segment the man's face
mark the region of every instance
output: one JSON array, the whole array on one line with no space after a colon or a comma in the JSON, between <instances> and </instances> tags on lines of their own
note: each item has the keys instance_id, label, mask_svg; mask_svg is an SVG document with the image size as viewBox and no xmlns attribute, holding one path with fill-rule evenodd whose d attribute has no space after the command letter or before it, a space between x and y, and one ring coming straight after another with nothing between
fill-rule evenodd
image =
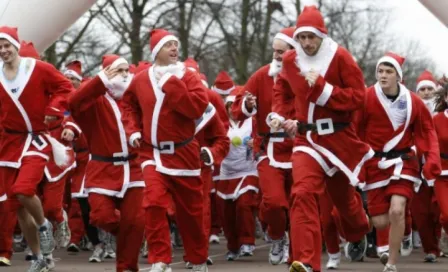
<instances>
[{"instance_id":1,"label":"man's face","mask_svg":"<svg viewBox=\"0 0 448 272\"><path fill-rule=\"evenodd\" d=\"M75 89L78 89L81 83L81 81L73 76L69 75L66 75L66 78L70 80L72 84Z\"/></svg>"},{"instance_id":2,"label":"man's face","mask_svg":"<svg viewBox=\"0 0 448 272\"><path fill-rule=\"evenodd\" d=\"M427 86L422 86L417 92L417 93L420 97L421 98L425 100L433 98L434 96L435 89L433 87Z\"/></svg>"},{"instance_id":3,"label":"man's face","mask_svg":"<svg viewBox=\"0 0 448 272\"><path fill-rule=\"evenodd\" d=\"M323 39L311 32L300 32L295 38L296 41L299 42L302 48L307 55L312 56L316 55L319 50L320 47Z\"/></svg>"},{"instance_id":4,"label":"man's face","mask_svg":"<svg viewBox=\"0 0 448 272\"><path fill-rule=\"evenodd\" d=\"M286 42L279 39L274 39L273 44L273 59L277 60L278 61L282 61L283 54L289 49L290 49L289 45Z\"/></svg>"},{"instance_id":5,"label":"man's face","mask_svg":"<svg viewBox=\"0 0 448 272\"><path fill-rule=\"evenodd\" d=\"M178 60L178 42L176 41L170 41L164 44L164 45L159 51L156 58L158 63L161 65L165 65L176 64Z\"/></svg>"},{"instance_id":6,"label":"man's face","mask_svg":"<svg viewBox=\"0 0 448 272\"><path fill-rule=\"evenodd\" d=\"M1 60L5 63L10 63L15 60L18 56L18 49L14 46L7 40L5 39L0 39L0 56Z\"/></svg>"},{"instance_id":7,"label":"man's face","mask_svg":"<svg viewBox=\"0 0 448 272\"><path fill-rule=\"evenodd\" d=\"M120 75L124 78L126 78L129 74L129 64L125 63L121 63L123 64L118 65L116 68L118 72L118 75Z\"/></svg>"},{"instance_id":8,"label":"man's face","mask_svg":"<svg viewBox=\"0 0 448 272\"><path fill-rule=\"evenodd\" d=\"M399 82L399 77L397 71L392 67L382 64L381 63L378 67L377 74L377 78L380 85L382 89L389 89L393 87Z\"/></svg>"}]
</instances>

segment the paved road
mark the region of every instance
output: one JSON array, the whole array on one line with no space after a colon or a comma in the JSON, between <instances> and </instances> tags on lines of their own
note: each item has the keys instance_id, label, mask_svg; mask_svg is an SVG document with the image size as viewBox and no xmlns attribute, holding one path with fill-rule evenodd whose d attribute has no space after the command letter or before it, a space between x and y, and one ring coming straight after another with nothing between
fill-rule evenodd
<instances>
[{"instance_id":1,"label":"paved road","mask_svg":"<svg viewBox=\"0 0 448 272\"><path fill-rule=\"evenodd\" d=\"M235 262L226 262L224 255L226 251L223 243L211 246L210 252L215 264L209 267L210 271L222 272L229 271L266 272L287 271L287 265L275 266L269 265L267 261L269 246L262 241L257 241L257 248L253 257L240 259ZM87 262L90 252L82 252L72 256L63 250L57 250L53 255L58 259L54 271L61 272L91 272L114 271L114 260L107 260L103 263L97 264L91 264ZM401 259L398 267L400 272L404 271L409 272L439 272L448 271L448 258L441 258L438 263L432 264L426 264L422 262L423 254L420 250L413 252L412 256ZM378 259L367 259L362 263L350 263L344 259L339 271L344 272L369 272L373 271L378 272L382 272L382 266ZM13 258L13 266L8 268L1 267L0 272L23 272L28 268L28 264L24 259L24 253L16 253ZM178 249L175 252L173 271L186 271L182 259L182 250ZM142 257L140 271L150 271L149 266L146 262ZM326 256L323 256L322 264L325 265L326 260Z\"/></svg>"}]
</instances>

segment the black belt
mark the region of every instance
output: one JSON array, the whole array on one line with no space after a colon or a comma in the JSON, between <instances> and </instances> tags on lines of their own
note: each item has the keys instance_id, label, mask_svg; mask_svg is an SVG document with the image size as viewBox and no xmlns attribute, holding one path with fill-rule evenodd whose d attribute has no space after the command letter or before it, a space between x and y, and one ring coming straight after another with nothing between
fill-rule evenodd
<instances>
[{"instance_id":1,"label":"black belt","mask_svg":"<svg viewBox=\"0 0 448 272\"><path fill-rule=\"evenodd\" d=\"M124 157L125 156L117 157L106 157L92 154L91 157L92 160L106 162L114 163L117 162L125 162L136 158L138 156L135 154L131 154L130 156Z\"/></svg>"},{"instance_id":2,"label":"black belt","mask_svg":"<svg viewBox=\"0 0 448 272\"><path fill-rule=\"evenodd\" d=\"M170 151L174 152L174 149L185 146L191 142L194 138L195 137L192 137L184 141L176 143L168 141L164 142L160 142L158 146L156 146L152 145L153 148L158 150L161 151L172 150Z\"/></svg>"},{"instance_id":3,"label":"black belt","mask_svg":"<svg viewBox=\"0 0 448 272\"><path fill-rule=\"evenodd\" d=\"M409 153L413 150L409 147L410 148L406 148L397 150L392 150L388 152L375 151L375 153L374 157L380 158L393 159L401 157L403 160L407 160L411 159L411 156L407 154Z\"/></svg>"},{"instance_id":4,"label":"black belt","mask_svg":"<svg viewBox=\"0 0 448 272\"><path fill-rule=\"evenodd\" d=\"M444 159L448 160L448 153L440 153L440 157L443 159Z\"/></svg>"},{"instance_id":5,"label":"black belt","mask_svg":"<svg viewBox=\"0 0 448 272\"><path fill-rule=\"evenodd\" d=\"M261 133L257 134L261 137L270 138L285 138L289 137L287 133L283 132L275 132L273 133Z\"/></svg>"},{"instance_id":6,"label":"black belt","mask_svg":"<svg viewBox=\"0 0 448 272\"><path fill-rule=\"evenodd\" d=\"M306 134L307 131L315 132L319 132L319 128L317 124L315 123L308 124L299 122L298 125L298 133L304 135L302 134ZM336 132L344 129L350 125L350 123L340 122L336 123L332 123L333 128L333 132ZM326 123L324 123L320 125L320 129L324 132L330 129L330 124Z\"/></svg>"},{"instance_id":7,"label":"black belt","mask_svg":"<svg viewBox=\"0 0 448 272\"><path fill-rule=\"evenodd\" d=\"M80 149L74 149L75 154L76 153L87 152L88 150L88 148L82 148Z\"/></svg>"}]
</instances>

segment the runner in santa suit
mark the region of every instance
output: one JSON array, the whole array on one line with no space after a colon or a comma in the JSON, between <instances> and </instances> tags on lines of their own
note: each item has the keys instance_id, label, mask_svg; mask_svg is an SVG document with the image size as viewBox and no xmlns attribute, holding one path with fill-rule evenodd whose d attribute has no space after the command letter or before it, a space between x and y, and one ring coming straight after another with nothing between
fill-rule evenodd
<instances>
[{"instance_id":1,"label":"runner in santa suit","mask_svg":"<svg viewBox=\"0 0 448 272\"><path fill-rule=\"evenodd\" d=\"M235 96L243 87L239 86L226 97L226 105L230 122L230 127L226 135L232 143L229 153L222 163L220 171L220 181L217 183L216 194L224 204L224 214L223 227L225 236L227 240L227 249L226 260L233 261L240 257L244 257L253 256L255 241L255 224L254 211L257 207L258 179L258 174L250 145L253 145L252 134L252 117L248 117L242 122L232 118L231 110L232 104L235 100Z\"/></svg>"},{"instance_id":2,"label":"runner in santa suit","mask_svg":"<svg viewBox=\"0 0 448 272\"><path fill-rule=\"evenodd\" d=\"M429 182L437 177L441 171L440 159L436 133L430 113L420 98L400 83L403 77L402 66L405 59L393 53L388 53L378 61L376 75L378 82L367 89L364 107L358 116L356 124L361 138L375 150L375 158L367 162L365 166L365 176L366 184L363 189L367 191L368 209L375 228L380 230L390 225L389 244L389 257L383 271L388 272L397 271L396 264L403 239L408 241L411 237L404 237L405 227L405 215L414 194L414 190L418 190L421 184L418 162L415 151L411 148L415 144L417 152L423 156L425 160L422 171L422 177Z\"/></svg>"},{"instance_id":3,"label":"runner in santa suit","mask_svg":"<svg viewBox=\"0 0 448 272\"><path fill-rule=\"evenodd\" d=\"M211 188L214 188L213 176L214 168L218 168L229 151L230 142L226 134L228 119L227 115L223 117L223 111L225 115L225 106L219 94L207 88L207 95L210 102L215 108L216 112L211 119L201 130L197 132L195 137L198 141L201 148L201 177L204 183L203 189L204 207L204 230L207 238L211 236L211 197L215 196L215 194L211 194ZM186 68L200 75L199 66L193 59L189 59L189 61L184 62ZM206 260L208 265L212 265L214 263L210 257ZM192 268L192 264L187 259L186 268Z\"/></svg>"},{"instance_id":4,"label":"runner in santa suit","mask_svg":"<svg viewBox=\"0 0 448 272\"><path fill-rule=\"evenodd\" d=\"M273 46L273 61L256 71L237 95L232 107L233 116L240 122L252 116L256 119L257 135L254 139L254 151L256 155L259 177L259 183L262 193L262 199L260 207L261 216L268 227L267 232L272 241L269 257L269 262L273 265L277 265L288 260L289 254L289 242L286 235L288 220L289 199L292 182L291 157L293 142L283 131L273 133L266 123L266 119L272 108L272 90L277 76L282 68L282 56L289 50L293 49L297 44L293 38L295 27L284 29L274 37ZM292 104L284 106L289 108L288 113L292 118L294 115L294 109Z\"/></svg>"},{"instance_id":5,"label":"runner in santa suit","mask_svg":"<svg viewBox=\"0 0 448 272\"><path fill-rule=\"evenodd\" d=\"M88 148L91 154L91 159L87 165L84 189L87 193L90 206L90 220L92 224L115 236L117 240L116 257L116 271L138 271L138 256L141 242L143 238L144 218L141 206L143 195L144 184L140 166L137 162L137 155L134 149L128 145L123 124L121 120L122 112L122 103L121 99L132 78L128 73L129 65L125 59L116 55L104 55L102 63L103 70L95 77L81 86L81 88L73 93L69 100L72 116L81 129L88 143ZM95 249L100 259L104 253L103 244L99 243Z\"/></svg>"},{"instance_id":6,"label":"runner in santa suit","mask_svg":"<svg viewBox=\"0 0 448 272\"><path fill-rule=\"evenodd\" d=\"M448 231L448 197L447 199L448 191L448 117L448 85L445 85L441 92L438 95L436 110L437 114L433 118L435 127L437 134L439 143L442 168L441 175L437 177L434 186L434 192L440 211L440 223L444 231L444 236ZM447 239L442 236L441 246L441 250L446 254L448 254L448 248L445 241L442 239Z\"/></svg>"},{"instance_id":7,"label":"runner in santa suit","mask_svg":"<svg viewBox=\"0 0 448 272\"><path fill-rule=\"evenodd\" d=\"M283 57L283 71L278 75L274 88L272 112L267 120L274 131L283 128L290 135L295 137L292 159L293 169L292 203L290 210L292 251L294 260L290 271L320 271L321 253L321 241L318 204L317 198L327 189L340 215L342 230L349 242L348 255L352 261L362 260L367 244L364 236L369 230L369 223L363 207L361 198L354 188L360 182L358 177L363 163L374 155L373 150L356 136L352 120L353 113L363 106L365 90L362 72L348 51L340 46L327 36L327 32L322 15L315 6L306 6L298 18L295 38L300 44L295 50L288 51ZM288 107L292 102L295 108L295 120L286 120Z\"/></svg>"},{"instance_id":8,"label":"runner in santa suit","mask_svg":"<svg viewBox=\"0 0 448 272\"><path fill-rule=\"evenodd\" d=\"M185 249L185 259L193 264L192 271L207 271L207 240L205 236L203 216L203 181L200 177L201 170L200 147L195 135L211 118L216 109L209 103L206 90L201 81L199 75L185 68L184 64L178 61L178 39L168 31L161 29L154 29L150 35L150 47L153 60L153 65L136 76L123 97L125 113L123 119L131 144L139 149L140 160L146 185L143 204L146 211L146 235L149 251L148 260L152 267L150 271L171 271L170 264L172 259L169 227L166 213L170 206L171 199L175 202L176 219Z\"/></svg>"},{"instance_id":9,"label":"runner in santa suit","mask_svg":"<svg viewBox=\"0 0 448 272\"><path fill-rule=\"evenodd\" d=\"M7 209L6 204L7 197L1 182L0 184L0 266L10 266L11 264L10 260L12 256L13 242L13 235L15 227L17 223L17 216L15 212L11 210ZM22 57L28 57L37 59L41 59L35 48L32 42L22 41L20 45L19 54Z\"/></svg>"},{"instance_id":10,"label":"runner in santa suit","mask_svg":"<svg viewBox=\"0 0 448 272\"><path fill-rule=\"evenodd\" d=\"M424 180L421 185L419 191L414 196L411 206L412 217L420 237L423 249L426 255L424 259L425 262L436 262L437 258L440 254L439 241L441 228L439 220L440 216L440 212L438 207L434 190L434 183ZM435 92L437 88L436 81L433 76L429 71L424 71L417 80L417 94L423 101L432 116L436 114L435 109L436 104L435 101L436 97ZM422 165L425 163L421 154L417 154Z\"/></svg>"},{"instance_id":11,"label":"runner in santa suit","mask_svg":"<svg viewBox=\"0 0 448 272\"><path fill-rule=\"evenodd\" d=\"M40 200L36 195L37 186L43 178L45 166L52 155L57 156L57 164L62 167L67 165L68 158L65 147L47 133L48 126L53 122L63 117L67 107L66 98L73 89L69 81L51 65L32 58L21 57L17 54L20 46L16 28L2 26L0 30L0 56L2 60L0 76L0 82L1 126L3 130L0 146L0 179L3 184L8 196L8 208L17 212L20 225L30 248L33 253L33 261L28 271L46 271L48 268L43 256L51 254L54 248L54 243L51 223L45 218Z\"/></svg>"}]
</instances>

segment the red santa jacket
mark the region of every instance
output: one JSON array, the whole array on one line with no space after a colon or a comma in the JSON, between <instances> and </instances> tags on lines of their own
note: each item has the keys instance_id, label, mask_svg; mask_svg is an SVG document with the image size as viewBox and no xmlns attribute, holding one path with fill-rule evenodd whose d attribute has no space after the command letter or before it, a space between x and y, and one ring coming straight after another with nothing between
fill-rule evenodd
<instances>
[{"instance_id":1,"label":"red santa jacket","mask_svg":"<svg viewBox=\"0 0 448 272\"><path fill-rule=\"evenodd\" d=\"M443 111L445 112L441 112L437 114L433 117L434 124L438 138L441 160L442 171L441 172L441 176L448 176L448 110Z\"/></svg>"},{"instance_id":2,"label":"red santa jacket","mask_svg":"<svg viewBox=\"0 0 448 272\"><path fill-rule=\"evenodd\" d=\"M226 156L229 150L230 146L230 141L227 136L227 130L222 120L223 118L219 113L218 109L222 107L221 111L225 109L221 98L218 94L220 100L216 100L212 102L215 92L207 89L207 94L210 101L215 107L217 110L217 114L205 125L203 129L196 134L196 139L197 139L202 150L206 150L206 151L211 159L211 163L203 163L202 167L207 167L212 166L218 169L222 161ZM214 103L217 103L216 107ZM227 120L228 123L228 117Z\"/></svg>"},{"instance_id":3,"label":"red santa jacket","mask_svg":"<svg viewBox=\"0 0 448 272\"><path fill-rule=\"evenodd\" d=\"M363 190L369 190L385 186L394 180L405 179L415 183L416 190L420 186L421 182L419 171L419 161L412 146L416 146L417 152L425 158L422 175L429 183L439 175L441 170L437 137L431 115L420 98L400 83L400 95L390 106L378 83L368 88L366 95L364 107L357 115L355 119L355 124L358 128L360 137L371 146L377 155L365 164L366 184ZM401 109L404 123L400 125L396 120L397 112ZM397 152L404 155L392 155ZM396 112L392 111L392 106Z\"/></svg>"},{"instance_id":4,"label":"red santa jacket","mask_svg":"<svg viewBox=\"0 0 448 272\"><path fill-rule=\"evenodd\" d=\"M143 141L139 151L143 168L148 165L156 165L156 171L173 176L200 176L200 147L198 142L195 138L195 134L203 128L216 112L215 108L209 103L206 90L198 74L186 69L181 79L170 73L166 73L157 81L153 66L135 76L131 84L123 97L124 114L122 119L131 143L141 135Z\"/></svg>"},{"instance_id":5,"label":"red santa jacket","mask_svg":"<svg viewBox=\"0 0 448 272\"><path fill-rule=\"evenodd\" d=\"M69 128L76 133L76 131L73 126L75 125L69 116L65 118L53 123L49 129L49 132L51 136L61 142L65 146L71 148L68 150L69 154L70 160L67 166L61 167L57 166L54 160L53 156L51 156L49 161L44 170L44 173L48 182L56 182L62 179L69 171L73 170L76 166L75 154L72 148L72 143L66 141L62 139L62 133L65 128ZM68 123L74 124L69 126L67 126L67 122Z\"/></svg>"},{"instance_id":6,"label":"red santa jacket","mask_svg":"<svg viewBox=\"0 0 448 272\"><path fill-rule=\"evenodd\" d=\"M273 77L268 74L270 65L265 65L253 74L245 85L237 95L235 101L232 106L232 114L237 120L242 121L253 116L256 118L256 130L254 130L254 153L262 155L258 161L268 158L271 166L278 168L288 169L292 168L291 160L291 156L293 145L293 141L288 137L272 137L268 136L273 134L265 121L272 110L272 99L274 83ZM246 91L257 97L257 106L250 112L246 109L244 96ZM283 104L284 109L283 113L285 118L294 118L294 103ZM277 134L282 132L283 131L277 132Z\"/></svg>"},{"instance_id":7,"label":"red santa jacket","mask_svg":"<svg viewBox=\"0 0 448 272\"><path fill-rule=\"evenodd\" d=\"M294 102L296 120L303 124L315 124L319 132L306 131L306 133L296 135L294 151L306 152L317 161L328 175L332 175L339 169L349 178L352 185L357 185L359 181L358 176L363 163L374 155L373 150L359 139L352 123L352 113L363 106L365 91L363 76L361 71L347 50L339 46L329 38L324 38L318 53L311 57L306 55L300 46L295 50L286 52L283 58L283 70L278 76L274 89L273 106L273 112L278 114L280 120L286 115L284 106ZM303 74L311 70L319 72L320 76L311 88L303 75ZM333 130L337 123L349 125L338 131Z\"/></svg>"},{"instance_id":8,"label":"red santa jacket","mask_svg":"<svg viewBox=\"0 0 448 272\"><path fill-rule=\"evenodd\" d=\"M62 119L67 108L67 97L73 90L71 83L57 70L50 64L30 58L22 57L17 76L13 81L8 81L4 76L3 72L0 72L0 101L1 105L0 118L0 122L4 132L0 140L0 166L19 168L22 156L40 156L49 160L51 153L51 144L44 135L47 130L47 126L44 121L46 115L61 117Z\"/></svg>"},{"instance_id":9,"label":"red santa jacket","mask_svg":"<svg viewBox=\"0 0 448 272\"><path fill-rule=\"evenodd\" d=\"M128 188L145 186L143 180L141 169L137 160L137 155L134 149L128 145L124 127L121 121L122 111L122 101L116 101L107 93L107 89L99 75L86 82L76 91L70 96L69 103L72 116L82 131L88 143L88 148L92 157L87 166L86 172L85 189L87 193L93 192L110 196L123 197Z\"/></svg>"}]
</instances>

